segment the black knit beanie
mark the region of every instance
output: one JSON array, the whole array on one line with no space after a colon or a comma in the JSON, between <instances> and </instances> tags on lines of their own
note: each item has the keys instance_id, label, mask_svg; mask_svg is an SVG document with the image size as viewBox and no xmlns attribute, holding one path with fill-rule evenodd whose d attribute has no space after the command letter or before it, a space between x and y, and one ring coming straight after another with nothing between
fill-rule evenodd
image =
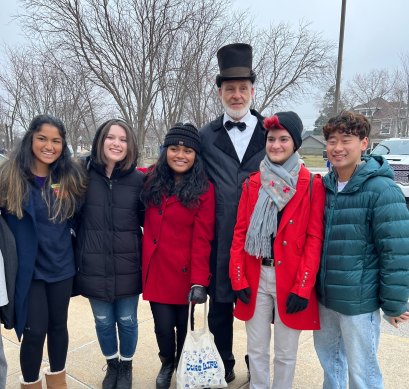
<instances>
[{"instance_id":1,"label":"black knit beanie","mask_svg":"<svg viewBox=\"0 0 409 389\"><path fill-rule=\"evenodd\" d=\"M303 125L301 120L299 116L295 112L291 111L285 112L279 112L275 114L278 118L280 123L290 134L294 142L295 150L299 149L302 143L302 137L301 135L303 131Z\"/></svg>"},{"instance_id":2,"label":"black knit beanie","mask_svg":"<svg viewBox=\"0 0 409 389\"><path fill-rule=\"evenodd\" d=\"M193 125L189 123L176 123L168 132L165 137L164 143L164 147L171 145L182 145L194 149L196 153L200 153L200 139L199 134L197 128Z\"/></svg>"}]
</instances>

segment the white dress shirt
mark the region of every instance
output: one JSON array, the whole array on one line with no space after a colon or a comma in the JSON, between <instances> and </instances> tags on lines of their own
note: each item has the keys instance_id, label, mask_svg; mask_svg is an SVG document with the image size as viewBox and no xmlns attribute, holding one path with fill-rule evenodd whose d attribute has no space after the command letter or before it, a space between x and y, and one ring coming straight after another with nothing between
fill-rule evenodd
<instances>
[{"instance_id":1,"label":"white dress shirt","mask_svg":"<svg viewBox=\"0 0 409 389\"><path fill-rule=\"evenodd\" d=\"M248 111L246 115L238 121L247 123L246 124L246 128L244 131L240 131L237 127L233 127L232 129L228 131L226 130L232 142L238 157L241 163L243 158L257 124L257 118ZM238 120L233 119L226 113L224 113L223 126L227 120L234 122Z\"/></svg>"}]
</instances>

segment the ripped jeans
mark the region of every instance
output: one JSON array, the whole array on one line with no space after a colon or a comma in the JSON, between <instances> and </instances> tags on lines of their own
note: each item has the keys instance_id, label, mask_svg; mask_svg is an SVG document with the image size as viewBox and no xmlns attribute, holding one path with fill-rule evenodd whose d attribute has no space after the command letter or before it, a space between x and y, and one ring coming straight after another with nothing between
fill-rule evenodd
<instances>
[{"instance_id":1,"label":"ripped jeans","mask_svg":"<svg viewBox=\"0 0 409 389\"><path fill-rule=\"evenodd\" d=\"M96 332L102 352L106 359L116 357L119 351L120 358L123 360L132 360L136 347L138 336L137 310L139 295L135 296L117 299L110 303L94 299L89 299L93 313L95 321ZM119 350L118 347L118 337L119 339Z\"/></svg>"}]
</instances>

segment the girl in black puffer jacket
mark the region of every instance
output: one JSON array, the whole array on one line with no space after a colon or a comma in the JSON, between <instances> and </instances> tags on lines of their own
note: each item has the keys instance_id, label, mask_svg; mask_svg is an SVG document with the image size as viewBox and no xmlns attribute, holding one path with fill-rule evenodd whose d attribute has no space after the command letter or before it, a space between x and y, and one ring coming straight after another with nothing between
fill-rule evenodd
<instances>
[{"instance_id":1,"label":"girl in black puffer jacket","mask_svg":"<svg viewBox=\"0 0 409 389\"><path fill-rule=\"evenodd\" d=\"M77 291L84 296L89 298L95 321L97 335L102 352L107 360L108 368L102 385L104 389L113 388L132 388L132 361L138 339L137 311L138 299L141 292L141 228L143 217L143 206L140 199L143 177L142 173L136 171L137 147L135 136L129 126L121 120L109 120L99 127L94 138L91 156L87 160L87 167L89 174L89 183L86 198L81 213L77 238L76 256L78 272L76 282Z\"/></svg>"}]
</instances>

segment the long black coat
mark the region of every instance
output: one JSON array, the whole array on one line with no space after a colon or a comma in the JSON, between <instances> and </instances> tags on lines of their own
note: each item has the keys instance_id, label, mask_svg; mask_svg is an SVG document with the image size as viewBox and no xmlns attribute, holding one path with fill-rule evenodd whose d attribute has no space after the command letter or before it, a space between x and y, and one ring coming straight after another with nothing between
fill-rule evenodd
<instances>
[{"instance_id":1,"label":"long black coat","mask_svg":"<svg viewBox=\"0 0 409 389\"><path fill-rule=\"evenodd\" d=\"M252 114L258 118L258 122L241 163L230 138L223 126L223 115L200 129L201 143L201 151L208 175L215 187L216 199L216 213L215 236L213 241L211 257L211 268L212 278L209 290L210 295L218 302L234 302L234 297L229 276L229 267L230 251L236 219L237 209L242 189L242 184L250 173L258 171L260 163L265 154L265 131L262 125L262 116L252 109Z\"/></svg>"},{"instance_id":2,"label":"long black coat","mask_svg":"<svg viewBox=\"0 0 409 389\"><path fill-rule=\"evenodd\" d=\"M76 258L77 264L76 291L84 296L110 302L117 298L126 297L140 294L142 290L141 267L141 220L143 213L143 207L140 199L140 195L143 183L143 174L133 168L126 172L114 170L109 180L105 175L103 169L96 165L90 165L88 189L85 202L81 211L76 241Z\"/></svg>"}]
</instances>

